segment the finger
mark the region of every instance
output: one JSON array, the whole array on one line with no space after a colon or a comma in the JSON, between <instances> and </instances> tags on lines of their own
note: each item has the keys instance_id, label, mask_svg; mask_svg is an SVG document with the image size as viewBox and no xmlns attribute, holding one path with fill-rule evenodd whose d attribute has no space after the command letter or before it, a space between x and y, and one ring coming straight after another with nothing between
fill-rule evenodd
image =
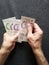
<instances>
[{"instance_id":1,"label":"finger","mask_svg":"<svg viewBox=\"0 0 49 65\"><path fill-rule=\"evenodd\" d=\"M17 37L18 39L19 33L20 32L16 33L13 37L13 41L16 41Z\"/></svg>"},{"instance_id":2,"label":"finger","mask_svg":"<svg viewBox=\"0 0 49 65\"><path fill-rule=\"evenodd\" d=\"M38 33L42 32L42 31L38 24L36 23L34 23L34 34L36 32L40 32Z\"/></svg>"},{"instance_id":3,"label":"finger","mask_svg":"<svg viewBox=\"0 0 49 65\"><path fill-rule=\"evenodd\" d=\"M32 27L30 23L29 24L28 22L27 27L28 34L31 33L32 33Z\"/></svg>"},{"instance_id":4,"label":"finger","mask_svg":"<svg viewBox=\"0 0 49 65\"><path fill-rule=\"evenodd\" d=\"M7 32L6 31L3 36L4 36L4 38L10 37L9 36Z\"/></svg>"},{"instance_id":5,"label":"finger","mask_svg":"<svg viewBox=\"0 0 49 65\"><path fill-rule=\"evenodd\" d=\"M7 32L5 32L4 35L5 37L7 34Z\"/></svg>"},{"instance_id":6,"label":"finger","mask_svg":"<svg viewBox=\"0 0 49 65\"><path fill-rule=\"evenodd\" d=\"M31 40L28 40L29 45L32 47L33 43L34 42L30 39Z\"/></svg>"},{"instance_id":7,"label":"finger","mask_svg":"<svg viewBox=\"0 0 49 65\"><path fill-rule=\"evenodd\" d=\"M28 35L30 34L28 34L27 39L28 41L32 41L33 39L33 34Z\"/></svg>"}]
</instances>

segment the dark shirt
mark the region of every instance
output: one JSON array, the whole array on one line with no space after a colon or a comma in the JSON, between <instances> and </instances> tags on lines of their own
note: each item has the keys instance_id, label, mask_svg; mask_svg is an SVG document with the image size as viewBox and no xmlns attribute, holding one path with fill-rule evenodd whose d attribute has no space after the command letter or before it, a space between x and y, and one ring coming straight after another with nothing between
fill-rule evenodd
<instances>
[{"instance_id":1,"label":"dark shirt","mask_svg":"<svg viewBox=\"0 0 49 65\"><path fill-rule=\"evenodd\" d=\"M0 0L0 46L1 46L3 39L3 35L5 31L2 21L2 19L9 18L15 16L17 18L21 18L22 14L23 16L27 16L35 18L37 20L36 23L38 23L40 27L41 27L44 32L42 46L43 51L46 58L49 63L49 0ZM5 63L5 65L37 65L35 57L31 49L31 48L28 43L24 42L23 41L20 45L20 43L16 43L15 49L12 51L7 60Z\"/></svg>"}]
</instances>

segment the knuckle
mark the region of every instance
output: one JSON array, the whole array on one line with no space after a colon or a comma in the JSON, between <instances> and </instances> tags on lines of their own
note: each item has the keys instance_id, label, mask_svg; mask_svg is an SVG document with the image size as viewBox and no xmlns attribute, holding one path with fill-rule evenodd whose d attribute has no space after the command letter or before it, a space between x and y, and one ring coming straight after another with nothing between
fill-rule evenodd
<instances>
[{"instance_id":1,"label":"knuckle","mask_svg":"<svg viewBox=\"0 0 49 65\"><path fill-rule=\"evenodd\" d=\"M27 39L31 39L32 37L33 36L29 35L28 34Z\"/></svg>"},{"instance_id":2,"label":"knuckle","mask_svg":"<svg viewBox=\"0 0 49 65\"><path fill-rule=\"evenodd\" d=\"M36 40L37 39L33 37L32 39L35 43Z\"/></svg>"},{"instance_id":3,"label":"knuckle","mask_svg":"<svg viewBox=\"0 0 49 65\"><path fill-rule=\"evenodd\" d=\"M43 35L43 30L42 33Z\"/></svg>"},{"instance_id":4,"label":"knuckle","mask_svg":"<svg viewBox=\"0 0 49 65\"><path fill-rule=\"evenodd\" d=\"M6 36L6 33L4 33L4 36Z\"/></svg>"},{"instance_id":5,"label":"knuckle","mask_svg":"<svg viewBox=\"0 0 49 65\"><path fill-rule=\"evenodd\" d=\"M40 34L41 35L43 35L43 31L41 29Z\"/></svg>"}]
</instances>

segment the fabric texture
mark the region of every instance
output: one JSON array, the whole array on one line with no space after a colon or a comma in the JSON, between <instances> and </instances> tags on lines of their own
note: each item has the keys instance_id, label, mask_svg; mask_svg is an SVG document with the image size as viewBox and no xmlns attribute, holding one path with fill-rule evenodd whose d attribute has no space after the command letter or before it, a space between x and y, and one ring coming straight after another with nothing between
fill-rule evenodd
<instances>
[{"instance_id":1,"label":"fabric texture","mask_svg":"<svg viewBox=\"0 0 49 65\"><path fill-rule=\"evenodd\" d=\"M3 35L5 31L2 21L2 19L9 18L15 16L17 18L21 18L22 14L24 16L27 16L32 17L36 19L36 23L38 23L40 27L41 27L44 32L42 46L43 52L48 62L49 62L49 0L0 0L0 48L3 40ZM28 43L24 42L23 41L20 45L20 43L16 43L15 49L12 51L7 60L5 63L5 65L37 65L37 63L34 55Z\"/></svg>"}]
</instances>

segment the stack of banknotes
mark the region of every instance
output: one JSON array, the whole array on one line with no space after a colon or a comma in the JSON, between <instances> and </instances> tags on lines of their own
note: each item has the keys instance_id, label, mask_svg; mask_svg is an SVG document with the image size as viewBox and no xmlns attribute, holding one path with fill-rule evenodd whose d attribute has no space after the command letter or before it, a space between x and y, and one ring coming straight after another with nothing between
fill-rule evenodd
<instances>
[{"instance_id":1,"label":"stack of banknotes","mask_svg":"<svg viewBox=\"0 0 49 65\"><path fill-rule=\"evenodd\" d=\"M17 42L22 42L23 41L27 42L27 24L29 23L33 26L34 21L35 23L35 19L30 17L22 16L21 15L21 19L16 19L16 17L13 17L5 19L2 20L3 23L6 31L10 36L12 36L19 32L19 36L18 37Z\"/></svg>"}]
</instances>

